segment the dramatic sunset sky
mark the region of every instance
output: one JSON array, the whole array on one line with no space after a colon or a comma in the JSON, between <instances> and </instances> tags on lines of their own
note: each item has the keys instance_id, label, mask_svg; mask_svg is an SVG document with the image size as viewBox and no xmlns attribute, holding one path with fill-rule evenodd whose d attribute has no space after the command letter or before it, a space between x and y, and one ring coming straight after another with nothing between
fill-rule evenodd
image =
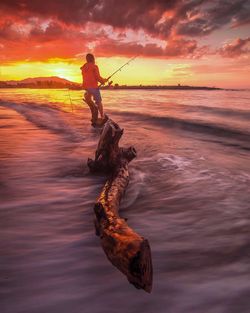
<instances>
[{"instance_id":1,"label":"dramatic sunset sky","mask_svg":"<svg viewBox=\"0 0 250 313\"><path fill-rule=\"evenodd\" d=\"M81 74L79 68L84 62L85 53L91 52L95 54L102 76L107 76L129 59L137 54L141 55L114 78L114 82L121 84L155 84L164 85L179 84L202 85L233 88L250 88L250 0L177 0L57 0L0 0L0 7L0 80L15 80L29 77L46 76L57 76L81 83Z\"/></svg>"}]
</instances>

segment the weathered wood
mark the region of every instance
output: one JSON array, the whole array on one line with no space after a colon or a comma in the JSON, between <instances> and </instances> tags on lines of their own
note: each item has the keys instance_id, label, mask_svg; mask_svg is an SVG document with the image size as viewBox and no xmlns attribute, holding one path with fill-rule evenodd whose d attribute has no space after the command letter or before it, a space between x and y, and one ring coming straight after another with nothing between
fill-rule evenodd
<instances>
[{"instance_id":1,"label":"weathered wood","mask_svg":"<svg viewBox=\"0 0 250 313\"><path fill-rule=\"evenodd\" d=\"M92 101L91 96L88 92L85 92L84 96L83 101L87 103L90 109L92 117L91 118L91 123L93 127L101 127L105 124L108 119L108 117L105 113L105 117L104 119L98 118L98 108L94 102Z\"/></svg>"},{"instance_id":2,"label":"weathered wood","mask_svg":"<svg viewBox=\"0 0 250 313\"><path fill-rule=\"evenodd\" d=\"M124 194L129 182L129 175L128 164L136 155L136 150L132 147L127 149L119 148L119 141L123 133L118 124L109 119L103 129L96 152L95 160L88 159L89 168L92 172L107 171L111 173L110 177L107 181L94 207L96 218L95 222L96 234L100 236L101 244L105 253L112 264L127 276L128 281L138 288L141 288L148 292L151 292L152 286L152 265L150 247L148 241L131 229L123 218L120 217L118 212L121 199Z\"/></svg>"},{"instance_id":3,"label":"weathered wood","mask_svg":"<svg viewBox=\"0 0 250 313\"><path fill-rule=\"evenodd\" d=\"M94 160L88 158L88 165L91 172L107 172L109 173L113 171L120 159L122 150L118 146L119 141L123 133L123 129L120 129L119 125L109 119L105 124L100 137Z\"/></svg>"}]
</instances>

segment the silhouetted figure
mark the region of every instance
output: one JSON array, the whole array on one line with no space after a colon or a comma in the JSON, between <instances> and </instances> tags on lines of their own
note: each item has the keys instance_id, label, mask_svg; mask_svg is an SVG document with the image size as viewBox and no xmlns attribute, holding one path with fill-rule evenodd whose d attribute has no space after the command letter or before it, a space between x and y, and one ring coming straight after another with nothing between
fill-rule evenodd
<instances>
[{"instance_id":1,"label":"silhouetted figure","mask_svg":"<svg viewBox=\"0 0 250 313\"><path fill-rule=\"evenodd\" d=\"M95 63L95 59L93 54L87 54L86 56L86 60L87 62L80 68L82 72L83 82L83 88L87 91L86 100L91 100L91 97L93 97L96 104L100 113L102 119L104 119L104 115L102 101L100 90L98 86L98 82L102 83L103 84L108 81L108 79L102 78L100 75L98 66Z\"/></svg>"}]
</instances>

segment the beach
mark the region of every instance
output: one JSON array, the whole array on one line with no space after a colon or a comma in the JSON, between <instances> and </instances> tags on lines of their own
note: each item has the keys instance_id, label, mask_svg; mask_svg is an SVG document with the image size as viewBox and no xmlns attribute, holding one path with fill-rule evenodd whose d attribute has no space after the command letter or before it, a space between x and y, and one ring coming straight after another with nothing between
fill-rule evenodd
<instances>
[{"instance_id":1,"label":"beach","mask_svg":"<svg viewBox=\"0 0 250 313\"><path fill-rule=\"evenodd\" d=\"M154 275L153 289L151 294L135 289L126 279L107 259L95 234L93 222L93 206L106 177L91 175L87 167L87 158L93 158L101 131L91 127L89 108L82 101L82 91L21 89L0 89L0 232L1 236L0 251L1 264L0 291L3 313L65 312L91 312L95 313L116 312L153 312L220 313L249 312L250 302L249 260L250 243L249 239L250 231L250 91L212 90L102 90L105 112L125 130L120 145L126 147L133 145L139 156L129 164L131 180L121 205L120 215L128 220L129 226L149 240L151 246Z\"/></svg>"}]
</instances>

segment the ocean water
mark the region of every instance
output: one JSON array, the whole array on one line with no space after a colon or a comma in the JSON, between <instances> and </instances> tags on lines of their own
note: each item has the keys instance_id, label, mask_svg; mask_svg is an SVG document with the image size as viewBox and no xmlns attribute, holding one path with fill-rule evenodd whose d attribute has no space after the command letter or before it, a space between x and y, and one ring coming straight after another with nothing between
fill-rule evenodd
<instances>
[{"instance_id":1,"label":"ocean water","mask_svg":"<svg viewBox=\"0 0 250 313\"><path fill-rule=\"evenodd\" d=\"M135 289L127 280L107 259L94 232L93 219L93 205L105 181L105 177L90 175L86 164L87 158L94 156L100 133L90 125L90 111L82 101L82 91L11 89L0 89L0 312L5 313L76 313L80 312L107 313L119 312L124 313L180 313L250 313L250 91L234 91L108 90L101 92L106 113L125 130L120 145L126 147L132 145L136 148L139 156L129 164L131 180L120 208L120 215L128 220L128 224L149 241L151 246L154 275L153 289L151 294Z\"/></svg>"}]
</instances>

